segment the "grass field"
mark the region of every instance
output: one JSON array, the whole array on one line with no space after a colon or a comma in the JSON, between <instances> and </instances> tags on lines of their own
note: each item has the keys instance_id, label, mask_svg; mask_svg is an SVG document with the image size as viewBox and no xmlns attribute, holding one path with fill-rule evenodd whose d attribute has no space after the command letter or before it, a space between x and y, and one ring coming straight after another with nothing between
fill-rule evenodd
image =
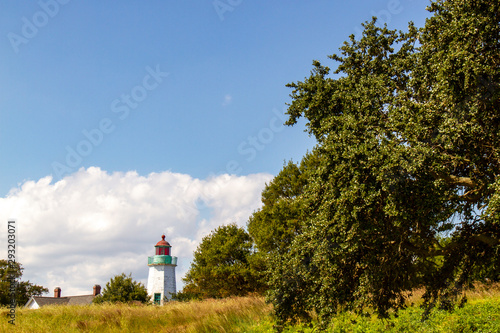
<instances>
[{"instance_id":1,"label":"grass field","mask_svg":"<svg viewBox=\"0 0 500 333\"><path fill-rule=\"evenodd\" d=\"M153 306L108 305L76 306L55 306L45 307L37 310L17 309L15 326L8 323L8 309L0 309L0 332L140 332L272 332L275 323L271 315L272 307L264 302L263 297L242 297L219 300L209 300L184 303L172 302L163 307ZM350 313L342 313L334 319L329 328L330 332L500 332L500 284L488 287L481 286L468 293L469 302L462 308L451 313L443 311L434 311L428 320L422 321L422 310L417 306L412 306L387 320L381 320L369 314L361 316ZM314 325L302 325L286 328L284 332L319 332L318 328ZM420 299L417 291L410 301L418 304Z\"/></svg>"},{"instance_id":2,"label":"grass field","mask_svg":"<svg viewBox=\"0 0 500 333\"><path fill-rule=\"evenodd\" d=\"M35 310L20 309L16 310L16 324L14 330L12 325L8 323L7 309L3 309L1 315L0 332L77 332L238 332L238 327L244 327L259 321L270 313L270 306L266 305L262 297L243 297L218 300L208 300L185 303L177 302L172 302L164 306L147 306L111 305L107 304L86 306L50 306Z\"/></svg>"}]
</instances>

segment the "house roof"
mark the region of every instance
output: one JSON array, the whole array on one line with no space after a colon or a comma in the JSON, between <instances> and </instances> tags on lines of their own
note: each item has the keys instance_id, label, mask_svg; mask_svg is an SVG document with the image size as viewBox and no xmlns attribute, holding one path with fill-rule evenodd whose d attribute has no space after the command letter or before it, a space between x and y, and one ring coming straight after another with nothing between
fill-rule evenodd
<instances>
[{"instance_id":1,"label":"house roof","mask_svg":"<svg viewBox=\"0 0 500 333\"><path fill-rule=\"evenodd\" d=\"M84 305L91 304L95 296L91 295L81 295L79 296L69 296L68 305Z\"/></svg>"},{"instance_id":2,"label":"house roof","mask_svg":"<svg viewBox=\"0 0 500 333\"><path fill-rule=\"evenodd\" d=\"M39 307L50 305L90 305L95 297L94 295L81 295L79 296L74 296L60 297L58 298L54 297L32 296L25 306L29 305L32 300L37 303Z\"/></svg>"}]
</instances>

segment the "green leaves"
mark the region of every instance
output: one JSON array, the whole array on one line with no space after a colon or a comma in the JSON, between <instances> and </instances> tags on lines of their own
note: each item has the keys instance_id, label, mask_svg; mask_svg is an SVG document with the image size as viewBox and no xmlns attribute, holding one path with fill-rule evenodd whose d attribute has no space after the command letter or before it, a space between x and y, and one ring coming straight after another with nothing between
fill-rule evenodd
<instances>
[{"instance_id":1,"label":"green leaves","mask_svg":"<svg viewBox=\"0 0 500 333\"><path fill-rule=\"evenodd\" d=\"M304 217L307 208L301 198L303 192L307 183L308 174L314 170L316 166L316 157L312 154L308 154L299 167L291 161L284 165L282 171L266 187L262 194L263 207L251 216L248 223L248 227L249 233L254 241L258 250L263 253L273 256L275 252L283 252L287 250L296 234L299 234Z\"/></svg>"},{"instance_id":2,"label":"green leaves","mask_svg":"<svg viewBox=\"0 0 500 333\"><path fill-rule=\"evenodd\" d=\"M105 302L118 303L116 302L127 303L138 301L144 303L149 303L149 298L146 287L141 283L133 280L131 274L127 276L123 272L121 275L117 275L108 282L101 295L94 298L93 302L99 304Z\"/></svg>"},{"instance_id":3,"label":"green leaves","mask_svg":"<svg viewBox=\"0 0 500 333\"><path fill-rule=\"evenodd\" d=\"M240 228L234 224L218 227L209 235L204 237L194 254L194 259L188 272L183 280L186 284L182 292L178 295L181 299L198 298L215 298L231 296L242 296L252 292L262 292L263 286L259 270L263 263L258 258L254 258L252 252L252 242L250 237L244 229Z\"/></svg>"}]
</instances>

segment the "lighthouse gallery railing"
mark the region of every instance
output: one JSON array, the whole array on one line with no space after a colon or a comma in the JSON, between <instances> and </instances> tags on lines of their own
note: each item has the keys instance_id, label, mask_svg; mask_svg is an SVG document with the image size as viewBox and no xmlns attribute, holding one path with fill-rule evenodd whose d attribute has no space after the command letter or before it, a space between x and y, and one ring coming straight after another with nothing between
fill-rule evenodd
<instances>
[{"instance_id":1,"label":"lighthouse gallery railing","mask_svg":"<svg viewBox=\"0 0 500 333\"><path fill-rule=\"evenodd\" d=\"M156 256L152 256L148 257L148 265L155 264L168 264L177 265L177 257L173 257L169 255L154 255Z\"/></svg>"}]
</instances>

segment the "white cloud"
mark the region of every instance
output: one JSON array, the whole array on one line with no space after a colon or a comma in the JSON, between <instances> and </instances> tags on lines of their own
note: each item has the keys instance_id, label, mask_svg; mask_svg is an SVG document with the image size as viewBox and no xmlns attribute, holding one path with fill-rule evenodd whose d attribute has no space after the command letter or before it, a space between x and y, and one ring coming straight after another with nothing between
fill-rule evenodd
<instances>
[{"instance_id":1,"label":"white cloud","mask_svg":"<svg viewBox=\"0 0 500 333\"><path fill-rule=\"evenodd\" d=\"M261 206L260 195L266 183L273 177L268 174L255 174L246 176L222 175L201 180L188 175L168 172L152 173L145 177L133 172L120 172L108 173L95 166L78 171L53 184L50 176L36 181L27 181L19 188L11 190L5 198L0 198L0 219L5 228L8 219L16 218L16 258L25 267L23 279L49 288L50 297L55 287L62 287L63 295L86 294L90 293L94 284L104 285L113 276L123 272L132 274L135 279L146 284L148 270L146 257L154 254L154 246L164 232L172 247L172 253L179 258L176 273L178 289L182 286L181 279L189 267L193 253L202 238L219 225L235 222L243 227L251 213ZM6 235L3 231L0 243L0 258L5 258L7 251Z\"/></svg>"}]
</instances>

